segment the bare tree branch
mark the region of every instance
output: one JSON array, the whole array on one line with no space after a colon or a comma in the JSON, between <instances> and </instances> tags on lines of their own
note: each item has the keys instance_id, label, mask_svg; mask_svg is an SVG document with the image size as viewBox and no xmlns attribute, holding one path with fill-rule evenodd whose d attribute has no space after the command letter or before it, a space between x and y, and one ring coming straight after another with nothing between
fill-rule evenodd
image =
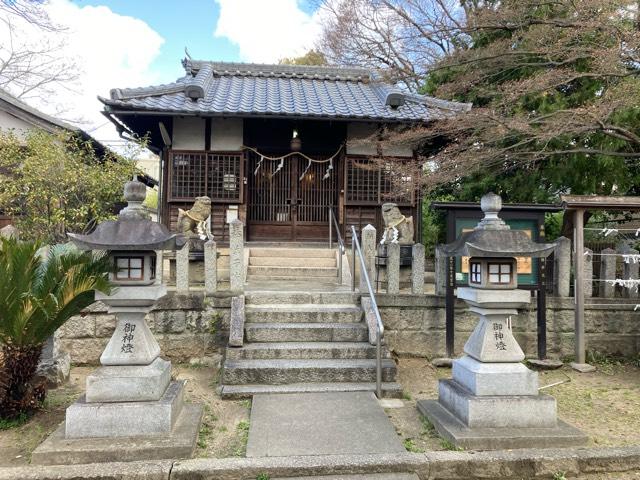
<instances>
[{"instance_id":1,"label":"bare tree branch","mask_svg":"<svg viewBox=\"0 0 640 480\"><path fill-rule=\"evenodd\" d=\"M0 41L0 88L7 90L17 97L23 99L49 99L55 88L61 87L69 89L78 77L77 67L73 59L65 58L64 51L67 44L64 28L53 23L44 9L45 1L0 0L0 27L7 41Z\"/></svg>"}]
</instances>

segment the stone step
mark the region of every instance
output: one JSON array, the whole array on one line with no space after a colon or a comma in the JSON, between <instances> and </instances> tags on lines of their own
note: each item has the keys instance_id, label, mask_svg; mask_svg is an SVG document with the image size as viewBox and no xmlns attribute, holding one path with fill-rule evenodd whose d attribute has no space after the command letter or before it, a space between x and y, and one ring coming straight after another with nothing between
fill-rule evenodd
<instances>
[{"instance_id":1,"label":"stone step","mask_svg":"<svg viewBox=\"0 0 640 480\"><path fill-rule=\"evenodd\" d=\"M245 309L246 323L314 323L356 323L362 321L362 311L360 307L354 305L334 304L276 304L272 305L248 305Z\"/></svg>"},{"instance_id":2,"label":"stone step","mask_svg":"<svg viewBox=\"0 0 640 480\"><path fill-rule=\"evenodd\" d=\"M250 323L245 325L245 339L249 342L347 342L363 342L368 340L368 330L365 324L361 323Z\"/></svg>"},{"instance_id":3,"label":"stone step","mask_svg":"<svg viewBox=\"0 0 640 480\"><path fill-rule=\"evenodd\" d=\"M225 385L309 383L347 382L375 382L376 376L376 361L372 359L301 359L297 360L281 359L274 360L225 360L221 383ZM396 375L396 365L392 359L382 359L382 381L387 382L394 382Z\"/></svg>"},{"instance_id":4,"label":"stone step","mask_svg":"<svg viewBox=\"0 0 640 480\"><path fill-rule=\"evenodd\" d=\"M251 284L271 284L275 281L292 283L290 282L299 282L302 280L308 279L308 277L291 275L257 275L248 275L247 281ZM334 277L319 277L310 279L315 287L323 287L327 289L334 288L338 283L337 275Z\"/></svg>"},{"instance_id":5,"label":"stone step","mask_svg":"<svg viewBox=\"0 0 640 480\"><path fill-rule=\"evenodd\" d=\"M365 474L330 475L328 475L297 477L287 477L286 479L282 477L278 477L272 480L419 480L419 477L414 473L367 473Z\"/></svg>"},{"instance_id":6,"label":"stone step","mask_svg":"<svg viewBox=\"0 0 640 480\"><path fill-rule=\"evenodd\" d=\"M249 266L291 266L293 267L303 265L306 267L336 267L336 261L335 256L332 258L304 258L304 259L296 257L249 257Z\"/></svg>"},{"instance_id":7,"label":"stone step","mask_svg":"<svg viewBox=\"0 0 640 480\"><path fill-rule=\"evenodd\" d=\"M336 254L336 249L320 248L259 248L250 247L250 257L265 257L288 258L335 258Z\"/></svg>"},{"instance_id":8,"label":"stone step","mask_svg":"<svg viewBox=\"0 0 640 480\"><path fill-rule=\"evenodd\" d=\"M248 275L252 276L254 275L274 277L293 277L297 278L304 277L337 277L337 267L316 267L300 266L296 267L260 266L248 266ZM299 265L305 265L305 260L300 259Z\"/></svg>"},{"instance_id":9,"label":"stone step","mask_svg":"<svg viewBox=\"0 0 640 480\"><path fill-rule=\"evenodd\" d=\"M339 383L299 383L279 385L254 384L242 385L222 385L218 391L223 399L236 399L251 398L253 395L273 393L277 394L292 393L312 393L335 392L345 392L368 391L375 392L376 388L375 382L358 382L346 383L343 382ZM403 392L400 384L393 382L382 382L383 397L392 398L401 398Z\"/></svg>"},{"instance_id":10,"label":"stone step","mask_svg":"<svg viewBox=\"0 0 640 480\"><path fill-rule=\"evenodd\" d=\"M245 293L246 305L295 304L341 304L358 305L361 294L348 292L319 292L297 291L250 291Z\"/></svg>"},{"instance_id":11,"label":"stone step","mask_svg":"<svg viewBox=\"0 0 640 480\"><path fill-rule=\"evenodd\" d=\"M232 360L249 359L253 360L268 359L372 359L376 357L376 347L365 342L284 342L282 343L249 343L240 348L226 348L226 359ZM390 358L390 354L387 349L383 348L383 358Z\"/></svg>"}]
</instances>

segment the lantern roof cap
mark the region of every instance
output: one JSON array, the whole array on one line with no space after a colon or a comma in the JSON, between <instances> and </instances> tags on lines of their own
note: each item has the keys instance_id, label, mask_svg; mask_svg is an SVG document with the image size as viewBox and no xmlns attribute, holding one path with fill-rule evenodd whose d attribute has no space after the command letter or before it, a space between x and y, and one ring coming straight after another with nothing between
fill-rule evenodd
<instances>
[{"instance_id":1,"label":"lantern roof cap","mask_svg":"<svg viewBox=\"0 0 640 480\"><path fill-rule=\"evenodd\" d=\"M445 245L441 251L447 256L494 257L547 257L556 246L552 243L535 243L523 230L512 230L499 216L502 206L502 200L500 196L493 193L488 193L481 198L481 208L485 216L472 231L466 232L453 242Z\"/></svg>"},{"instance_id":2,"label":"lantern roof cap","mask_svg":"<svg viewBox=\"0 0 640 480\"><path fill-rule=\"evenodd\" d=\"M124 184L124 196L129 204L120 211L117 220L101 222L92 233L85 235L68 233L68 235L72 242L80 248L87 250L117 250L121 251L175 249L176 235L171 233L165 226L151 220L150 215L142 205L146 197L146 186L138 180L136 175L133 180Z\"/></svg>"}]
</instances>

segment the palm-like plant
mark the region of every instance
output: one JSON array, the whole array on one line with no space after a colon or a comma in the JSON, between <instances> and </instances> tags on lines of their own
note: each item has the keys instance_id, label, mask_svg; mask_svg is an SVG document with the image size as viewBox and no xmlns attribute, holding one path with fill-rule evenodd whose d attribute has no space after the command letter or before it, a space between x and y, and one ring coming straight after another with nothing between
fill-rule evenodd
<instances>
[{"instance_id":1,"label":"palm-like plant","mask_svg":"<svg viewBox=\"0 0 640 480\"><path fill-rule=\"evenodd\" d=\"M38 408L45 395L44 382L35 382L35 375L44 342L71 317L78 314L94 301L95 290L109 294L111 287L107 275L111 267L107 256L95 256L89 252L80 252L59 247L44 249L36 242L20 242L13 239L3 239L0 245L0 418L11 418Z\"/></svg>"}]
</instances>

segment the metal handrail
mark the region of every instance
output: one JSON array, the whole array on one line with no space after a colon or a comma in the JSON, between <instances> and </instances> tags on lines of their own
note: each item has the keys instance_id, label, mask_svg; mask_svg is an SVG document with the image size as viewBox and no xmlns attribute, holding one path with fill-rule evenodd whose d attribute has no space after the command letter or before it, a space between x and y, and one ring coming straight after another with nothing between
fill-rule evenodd
<instances>
[{"instance_id":1,"label":"metal handrail","mask_svg":"<svg viewBox=\"0 0 640 480\"><path fill-rule=\"evenodd\" d=\"M351 225L352 241L352 257L351 280L351 290L355 292L355 259L357 255L360 260L360 264L361 276L364 280L367 287L371 302L371 306L375 316L377 325L376 332L376 396L382 399L382 350L381 346L384 333L384 327L377 304L373 288L370 281L363 254L360 245L355 227Z\"/></svg>"},{"instance_id":2,"label":"metal handrail","mask_svg":"<svg viewBox=\"0 0 640 480\"><path fill-rule=\"evenodd\" d=\"M335 229L337 236L338 250L338 274L339 284L342 284L342 276L343 262L342 258L346 250L334 212L332 207L329 207L329 248L332 249L333 247L333 229Z\"/></svg>"}]
</instances>

